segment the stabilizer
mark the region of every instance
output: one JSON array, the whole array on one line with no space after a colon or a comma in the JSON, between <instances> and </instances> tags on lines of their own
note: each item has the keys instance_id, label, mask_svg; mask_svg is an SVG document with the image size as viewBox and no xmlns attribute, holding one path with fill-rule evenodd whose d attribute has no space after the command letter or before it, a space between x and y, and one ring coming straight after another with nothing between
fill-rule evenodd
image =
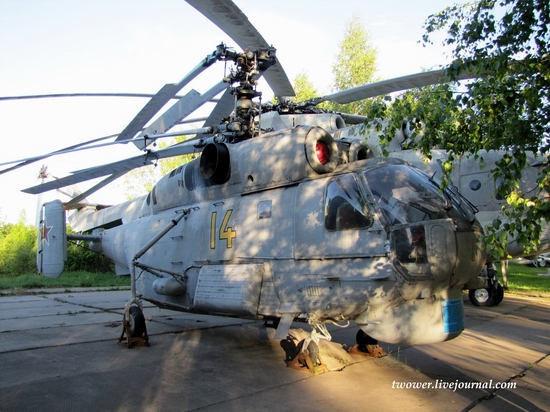
<instances>
[{"instance_id":1,"label":"stabilizer","mask_svg":"<svg viewBox=\"0 0 550 412\"><path fill-rule=\"evenodd\" d=\"M37 256L37 269L39 273L51 278L58 278L63 271L67 253L67 240L65 218L65 211L60 200L55 200L50 202L43 204L39 214L39 218Z\"/></svg>"}]
</instances>

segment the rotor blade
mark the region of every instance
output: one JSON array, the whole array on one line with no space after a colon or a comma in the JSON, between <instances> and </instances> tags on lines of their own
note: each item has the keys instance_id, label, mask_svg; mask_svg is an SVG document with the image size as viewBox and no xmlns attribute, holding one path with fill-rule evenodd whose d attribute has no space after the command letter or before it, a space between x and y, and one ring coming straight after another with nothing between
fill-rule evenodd
<instances>
[{"instance_id":1,"label":"rotor blade","mask_svg":"<svg viewBox=\"0 0 550 412\"><path fill-rule=\"evenodd\" d=\"M115 173L100 182L91 188L80 194L76 196L69 201L64 203L65 210L70 210L76 208L80 205L80 202L90 195L127 173L128 172L118 172L120 173Z\"/></svg>"},{"instance_id":2,"label":"rotor blade","mask_svg":"<svg viewBox=\"0 0 550 412\"><path fill-rule=\"evenodd\" d=\"M3 170L0 170L0 174L2 174L42 159L56 155L58 155L98 148L106 147L114 145L124 144L124 142L118 142L116 141L87 146L81 146L92 142L92 140L81 145L60 150L44 155L2 163L0 165L5 165L20 162L19 164ZM147 142L147 145L159 139L167 137L173 137L186 135L210 133L213 129L209 127L203 127L201 128L189 129L171 133L145 136L134 139L133 142L139 141L142 142ZM196 140L202 137L192 138L186 141ZM106 138L99 138L93 141L98 141ZM111 138L117 135L107 136L107 138Z\"/></svg>"},{"instance_id":3,"label":"rotor blade","mask_svg":"<svg viewBox=\"0 0 550 412\"><path fill-rule=\"evenodd\" d=\"M0 101L18 100L40 99L45 98L57 98L80 97L120 97L143 98L152 98L156 95L153 94L137 93L57 93L53 94L32 95L10 96L0 96ZM174 98L179 98L182 96L174 96Z\"/></svg>"},{"instance_id":4,"label":"rotor blade","mask_svg":"<svg viewBox=\"0 0 550 412\"><path fill-rule=\"evenodd\" d=\"M12 161L1 163L0 166L16 163L18 164L8 168L0 170L0 175L2 174L19 168L33 163L40 160L56 155L78 150L82 147L90 144L118 136L115 134L95 139L85 142L52 152L46 154Z\"/></svg>"},{"instance_id":5,"label":"rotor blade","mask_svg":"<svg viewBox=\"0 0 550 412\"><path fill-rule=\"evenodd\" d=\"M207 120L207 117L203 117L199 118L192 118L184 119L178 122L177 125L189 124L193 123L204 122Z\"/></svg>"},{"instance_id":6,"label":"rotor blade","mask_svg":"<svg viewBox=\"0 0 550 412\"><path fill-rule=\"evenodd\" d=\"M91 144L91 143L119 136L117 135L112 135L97 139L96 139L62 149L43 155L1 163L0 166L21 162L18 164L7 169L0 170L0 174L2 174L18 168L52 156L65 154L92 149L124 144L126 142L119 141L105 142L107 143ZM146 141L150 144L160 138L199 133L194 129L190 131L188 130L175 133L171 135L152 135L140 137L133 140L142 142Z\"/></svg>"},{"instance_id":7,"label":"rotor blade","mask_svg":"<svg viewBox=\"0 0 550 412\"><path fill-rule=\"evenodd\" d=\"M134 93L112 92L100 92L94 93L80 92L75 93L57 93L51 94L31 95L9 96L0 96L0 101L19 100L27 100L49 98L68 98L91 97L111 97L134 98L151 98L155 97L155 94L145 93ZM180 95L176 95L171 99L180 99L184 96ZM212 99L211 102L216 103L218 99Z\"/></svg>"},{"instance_id":8,"label":"rotor blade","mask_svg":"<svg viewBox=\"0 0 550 412\"><path fill-rule=\"evenodd\" d=\"M203 124L203 126L214 125L220 124L223 118L228 117L234 108L235 104L235 98L231 93L229 89L227 89Z\"/></svg>"},{"instance_id":9,"label":"rotor blade","mask_svg":"<svg viewBox=\"0 0 550 412\"><path fill-rule=\"evenodd\" d=\"M119 135L116 140L119 141L131 140L140 130L142 130L146 123L152 119L161 108L181 90L178 84L166 84L149 101Z\"/></svg>"},{"instance_id":10,"label":"rotor blade","mask_svg":"<svg viewBox=\"0 0 550 412\"><path fill-rule=\"evenodd\" d=\"M359 115L344 113L338 113L344 120L346 124L363 124L368 118L367 116Z\"/></svg>"},{"instance_id":11,"label":"rotor blade","mask_svg":"<svg viewBox=\"0 0 550 412\"><path fill-rule=\"evenodd\" d=\"M205 103L212 101L215 96L228 86L227 83L220 82L203 95L201 95L193 89L177 101L170 109L144 130L140 129L142 132L139 136L132 140L139 149L145 148L145 143L150 144L156 141L150 137L146 139L142 138L149 133L163 133L168 130ZM0 166L16 163L18 164L0 171L0 175L43 159L56 155L106 146L126 143L124 139L120 139L120 135L116 134L84 142L42 155L1 163ZM112 142L95 145L91 144L110 138L119 136ZM147 104L149 105L153 99ZM160 96L158 94L153 96Z\"/></svg>"},{"instance_id":12,"label":"rotor blade","mask_svg":"<svg viewBox=\"0 0 550 412\"><path fill-rule=\"evenodd\" d=\"M266 48L270 46L267 42L250 22L244 13L230 0L186 0L189 4L200 12L222 30L235 41L242 50L253 49ZM275 65L269 68L263 75L276 96L294 96L295 93L291 84L279 61Z\"/></svg>"},{"instance_id":13,"label":"rotor blade","mask_svg":"<svg viewBox=\"0 0 550 412\"><path fill-rule=\"evenodd\" d=\"M191 91L185 96L179 100L148 127L142 131L138 138L146 136L149 134L163 134L183 119L196 110L205 103L209 101L223 90L228 88L228 83L221 81L201 96L195 89ZM140 149L144 149L146 145L154 142L134 139L135 145Z\"/></svg>"},{"instance_id":14,"label":"rotor blade","mask_svg":"<svg viewBox=\"0 0 550 412\"><path fill-rule=\"evenodd\" d=\"M427 86L436 84L449 82L450 80L445 74L445 69L418 73L401 77L368 84L349 89L319 98L316 102L319 103L323 101L331 101L336 103L343 104L404 90ZM477 76L467 73L462 73L456 80L470 79Z\"/></svg>"},{"instance_id":15,"label":"rotor blade","mask_svg":"<svg viewBox=\"0 0 550 412\"><path fill-rule=\"evenodd\" d=\"M102 140L109 138L115 137L118 135L112 135L107 137L93 140L77 145L46 154L24 159L23 159L1 163L0 165L5 165L20 162L19 164L7 169L1 170L0 174L2 174L9 171L48 157L92 149L117 145L125 143L116 141L96 144L91 144L92 142ZM146 140L144 139L140 139L141 141Z\"/></svg>"},{"instance_id":16,"label":"rotor blade","mask_svg":"<svg viewBox=\"0 0 550 412\"><path fill-rule=\"evenodd\" d=\"M121 133L116 140L121 141L132 139L156 114L167 103L184 87L217 60L216 51L205 58L183 78L176 84L167 84L160 89L157 93L142 109Z\"/></svg>"},{"instance_id":17,"label":"rotor blade","mask_svg":"<svg viewBox=\"0 0 550 412\"><path fill-rule=\"evenodd\" d=\"M137 156L108 164L77 171L70 175L56 180L21 190L30 194L36 194L97 178L108 175L114 174L125 173L133 169L149 165L160 159L198 152L202 150L202 142L195 139L191 139L182 143L154 152L150 152Z\"/></svg>"}]
</instances>

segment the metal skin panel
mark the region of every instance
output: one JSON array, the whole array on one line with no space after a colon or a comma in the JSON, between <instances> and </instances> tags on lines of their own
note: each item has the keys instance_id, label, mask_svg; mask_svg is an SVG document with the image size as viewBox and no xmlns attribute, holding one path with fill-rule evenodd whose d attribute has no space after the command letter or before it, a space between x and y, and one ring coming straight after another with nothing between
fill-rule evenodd
<instances>
[{"instance_id":1,"label":"metal skin panel","mask_svg":"<svg viewBox=\"0 0 550 412\"><path fill-rule=\"evenodd\" d=\"M266 316L276 316L281 303L276 290L273 278L273 262L264 261L264 267L260 295L260 300L258 308L258 314Z\"/></svg>"},{"instance_id":2,"label":"metal skin panel","mask_svg":"<svg viewBox=\"0 0 550 412\"><path fill-rule=\"evenodd\" d=\"M302 180L309 175L317 175L304 159L304 145L307 135L316 128L300 126L282 131L267 134L259 138L250 140L240 151L232 150L238 157L236 162L240 167L240 173L244 191L254 191L284 185Z\"/></svg>"},{"instance_id":3,"label":"metal skin panel","mask_svg":"<svg viewBox=\"0 0 550 412\"><path fill-rule=\"evenodd\" d=\"M398 304L403 301L396 286L404 280L397 274L388 257L375 258L290 260L273 262L274 281L277 294L281 302L278 317L292 309L296 317L304 312L313 317L339 319L353 319L370 305L382 305L389 301Z\"/></svg>"},{"instance_id":4,"label":"metal skin panel","mask_svg":"<svg viewBox=\"0 0 550 412\"><path fill-rule=\"evenodd\" d=\"M239 223L239 217L240 197L235 197L212 203L206 209L207 215L205 220L202 225L202 229L204 232L204 222L209 223L209 234L207 240L207 244L200 244L199 249L206 251L201 254L210 262L221 261L229 262L234 258L237 245L241 238L242 230L247 230Z\"/></svg>"},{"instance_id":5,"label":"metal skin panel","mask_svg":"<svg viewBox=\"0 0 550 412\"><path fill-rule=\"evenodd\" d=\"M468 231L456 231L456 242L461 246L460 249L461 254L458 256L457 265L451 278L450 285L452 287L467 283L472 278L470 277L467 269L472 263L486 260L486 256L479 240L479 236L481 235L481 228L476 233Z\"/></svg>"},{"instance_id":6,"label":"metal skin panel","mask_svg":"<svg viewBox=\"0 0 550 412\"><path fill-rule=\"evenodd\" d=\"M155 293L168 296L175 296L184 295L186 291L186 287L184 283L177 280L173 278L163 278L154 280L152 286Z\"/></svg>"},{"instance_id":7,"label":"metal skin panel","mask_svg":"<svg viewBox=\"0 0 550 412\"><path fill-rule=\"evenodd\" d=\"M410 344L424 344L449 340L459 335L464 328L463 311L462 290L459 288L447 290L427 299L417 299L408 301L399 305L393 305L373 306L355 319L356 324L366 333L375 339L389 343Z\"/></svg>"},{"instance_id":8,"label":"metal skin panel","mask_svg":"<svg viewBox=\"0 0 550 412\"><path fill-rule=\"evenodd\" d=\"M263 265L259 264L243 264L239 265L226 265L204 266L200 271L198 284L195 293L194 302L196 309L213 312L232 313L243 315L257 315L259 299L263 270Z\"/></svg>"},{"instance_id":9,"label":"metal skin panel","mask_svg":"<svg viewBox=\"0 0 550 412\"><path fill-rule=\"evenodd\" d=\"M304 182L299 185L299 192L297 196L295 238L296 245L295 254L296 259L357 257L386 256L384 246L387 236L378 219L375 216L373 226L363 230L326 231L325 227L324 204L324 193L328 178Z\"/></svg>"},{"instance_id":10,"label":"metal skin panel","mask_svg":"<svg viewBox=\"0 0 550 412\"><path fill-rule=\"evenodd\" d=\"M294 229L295 223L294 216L297 187L293 186L280 190L272 190L249 195L242 197L239 212L240 225L243 229L239 234L237 245L236 256L242 259L262 258L269 259L275 256L279 259L293 259L294 253Z\"/></svg>"},{"instance_id":11,"label":"metal skin panel","mask_svg":"<svg viewBox=\"0 0 550 412\"><path fill-rule=\"evenodd\" d=\"M456 240L455 236L452 236L454 230L445 228L451 226L453 222L447 221L449 222L438 222L431 225L425 225L429 244L431 249L429 256L430 271L429 271L436 280L445 279L445 274L454 271L457 259L456 252Z\"/></svg>"},{"instance_id":12,"label":"metal skin panel","mask_svg":"<svg viewBox=\"0 0 550 412\"><path fill-rule=\"evenodd\" d=\"M499 210L507 201L503 198L499 198L495 192L498 188L498 180L496 183L493 177L492 172L494 168L494 164L502 159L505 151L478 151L479 158L472 157L455 160L453 167L458 169L454 178L454 182L462 195L475 205L480 211ZM531 153L527 153L527 164L536 166L527 167L522 170L522 176L518 189L524 193L528 193L534 195L538 193L536 181L539 170L537 166L537 157ZM542 192L539 196L545 196Z\"/></svg>"},{"instance_id":13,"label":"metal skin panel","mask_svg":"<svg viewBox=\"0 0 550 412\"><path fill-rule=\"evenodd\" d=\"M340 115L332 114L302 114L298 115L289 115L279 116L280 121L284 123L285 127L294 127L298 125L308 125L321 127L329 132L333 132L341 128L345 127L345 123L343 119ZM265 113L262 117L262 123L265 116ZM281 129L284 127L278 127Z\"/></svg>"},{"instance_id":14,"label":"metal skin panel","mask_svg":"<svg viewBox=\"0 0 550 412\"><path fill-rule=\"evenodd\" d=\"M58 278L63 271L66 258L67 243L65 221L65 213L61 201L56 200L42 205L40 224L38 232L37 261L37 268L39 273L51 278Z\"/></svg>"},{"instance_id":15,"label":"metal skin panel","mask_svg":"<svg viewBox=\"0 0 550 412\"><path fill-rule=\"evenodd\" d=\"M129 222L134 220L143 214L141 210L146 196L142 196L113 206L98 210L97 207L91 205L80 208L77 213L69 213L68 220L71 227L75 232L83 232L92 230L96 228L104 228L118 225L122 222Z\"/></svg>"},{"instance_id":16,"label":"metal skin panel","mask_svg":"<svg viewBox=\"0 0 550 412\"><path fill-rule=\"evenodd\" d=\"M415 256L415 248L408 249L408 256L402 256L397 252L395 256L407 270L407 274L411 280L433 279L437 281L445 281L449 279L449 274L454 273L458 258L457 253L456 234L453 220L449 219L447 220L437 220L429 222L425 222L421 225L425 238L425 245L428 249L419 251L423 255L426 253L425 259L420 256ZM410 226L404 228L392 231L392 241L395 245L399 240L399 233L410 228ZM472 262L471 255L471 251L468 246L466 254L468 262ZM413 229L419 226L412 225Z\"/></svg>"},{"instance_id":17,"label":"metal skin panel","mask_svg":"<svg viewBox=\"0 0 550 412\"><path fill-rule=\"evenodd\" d=\"M144 264L158 267L163 266L172 271L179 271L193 262L202 261L229 261L233 259L240 232L238 221L239 196L222 201L210 203L203 203L192 207L188 217L184 219L172 230L141 257L139 261ZM137 252L164 227L170 222L174 215L175 209L171 212L148 216L104 232L102 240L103 251L108 257L125 266L129 265Z\"/></svg>"}]
</instances>

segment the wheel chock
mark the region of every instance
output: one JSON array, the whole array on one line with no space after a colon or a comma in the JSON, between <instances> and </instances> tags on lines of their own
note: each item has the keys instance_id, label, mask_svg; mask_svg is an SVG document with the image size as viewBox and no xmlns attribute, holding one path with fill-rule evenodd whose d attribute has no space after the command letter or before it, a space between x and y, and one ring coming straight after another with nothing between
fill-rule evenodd
<instances>
[{"instance_id":1,"label":"wheel chock","mask_svg":"<svg viewBox=\"0 0 550 412\"><path fill-rule=\"evenodd\" d=\"M287 367L297 370L310 372L313 375L324 373L329 371L327 366L323 363L320 355L318 355L318 363L314 364L311 358L307 352L303 352L299 350L296 356L288 363Z\"/></svg>"},{"instance_id":2,"label":"wheel chock","mask_svg":"<svg viewBox=\"0 0 550 412\"><path fill-rule=\"evenodd\" d=\"M131 335L131 327L130 322L125 316L123 320L122 330L120 336L118 340L118 344L125 345L129 350L133 345L140 346L145 346L149 347L149 340L147 332L146 325L144 325L144 331L142 335L133 337Z\"/></svg>"},{"instance_id":3,"label":"wheel chock","mask_svg":"<svg viewBox=\"0 0 550 412\"><path fill-rule=\"evenodd\" d=\"M377 358L386 356L386 354L382 348L378 344L374 345L362 344L356 344L352 347L351 347L348 353L350 354L370 357Z\"/></svg>"}]
</instances>

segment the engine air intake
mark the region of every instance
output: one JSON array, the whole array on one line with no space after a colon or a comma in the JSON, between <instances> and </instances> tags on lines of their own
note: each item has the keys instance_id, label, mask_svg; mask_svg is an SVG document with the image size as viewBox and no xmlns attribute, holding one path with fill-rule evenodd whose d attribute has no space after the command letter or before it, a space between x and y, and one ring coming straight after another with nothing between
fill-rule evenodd
<instances>
[{"instance_id":1,"label":"engine air intake","mask_svg":"<svg viewBox=\"0 0 550 412\"><path fill-rule=\"evenodd\" d=\"M203 178L208 180L209 179L213 182L219 184L226 183L230 176L230 161L229 150L224 144L210 143L203 150L200 161L200 171Z\"/></svg>"},{"instance_id":2,"label":"engine air intake","mask_svg":"<svg viewBox=\"0 0 550 412\"><path fill-rule=\"evenodd\" d=\"M312 127L307 133L304 144L305 148L306 157L309 164L317 173L322 174L332 172L338 164L339 153L337 145L331 135L323 129L319 127Z\"/></svg>"}]
</instances>

